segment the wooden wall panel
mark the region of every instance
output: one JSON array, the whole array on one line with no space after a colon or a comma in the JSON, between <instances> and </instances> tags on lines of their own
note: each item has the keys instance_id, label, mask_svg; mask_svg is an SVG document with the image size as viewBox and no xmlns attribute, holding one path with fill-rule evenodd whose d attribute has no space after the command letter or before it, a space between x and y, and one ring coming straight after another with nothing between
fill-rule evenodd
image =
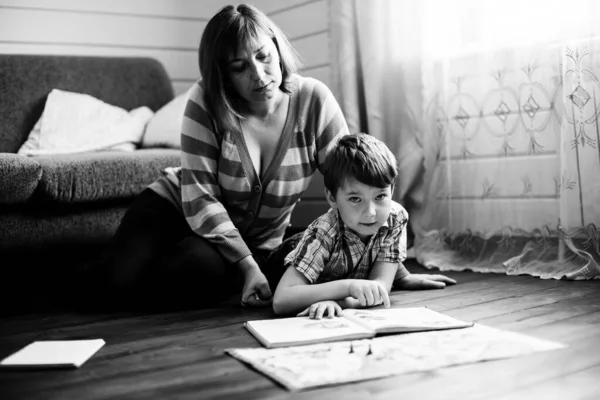
<instances>
[{"instance_id":1,"label":"wooden wall panel","mask_svg":"<svg viewBox=\"0 0 600 400\"><path fill-rule=\"evenodd\" d=\"M4 54L52 54L114 56L139 56L156 58L164 65L171 79L176 93L182 92L199 78L197 49L202 32L209 19L223 6L232 3L227 0L205 0L199 1L177 0L102 0L90 1L68 0L0 0L0 52ZM328 14L329 0L250 0L249 2L264 11L287 33L304 61L303 75L315 77L330 85L329 27Z\"/></svg>"},{"instance_id":2,"label":"wooden wall panel","mask_svg":"<svg viewBox=\"0 0 600 400\"><path fill-rule=\"evenodd\" d=\"M203 19L207 22L220 8L228 3L221 0L202 0L198 1L182 0L109 0L87 1L75 0L0 0L0 7L12 7L22 9L32 9L62 11L75 11L89 13L103 13L117 15L132 15L140 17L144 16L166 18Z\"/></svg>"},{"instance_id":3,"label":"wooden wall panel","mask_svg":"<svg viewBox=\"0 0 600 400\"><path fill-rule=\"evenodd\" d=\"M181 49L195 51L206 23L202 21L180 20L169 18L142 18L131 15L122 15L87 13L72 11L58 11L0 8L0 18L3 22L0 26L0 38L17 42L47 44L72 44L92 46L102 45L116 47L164 49Z\"/></svg>"},{"instance_id":4,"label":"wooden wall panel","mask_svg":"<svg viewBox=\"0 0 600 400\"><path fill-rule=\"evenodd\" d=\"M170 77L176 94L184 93L199 77L197 49L204 28L209 19L222 7L233 2L225 0L0 0L0 54L41 54L107 56L134 56L155 58L163 64ZM329 38L329 0L247 0L272 18L288 36L302 57L304 65L301 74L319 79L329 86L331 81ZM323 196L322 176L315 177L293 219L294 226L305 226L328 207Z\"/></svg>"}]
</instances>

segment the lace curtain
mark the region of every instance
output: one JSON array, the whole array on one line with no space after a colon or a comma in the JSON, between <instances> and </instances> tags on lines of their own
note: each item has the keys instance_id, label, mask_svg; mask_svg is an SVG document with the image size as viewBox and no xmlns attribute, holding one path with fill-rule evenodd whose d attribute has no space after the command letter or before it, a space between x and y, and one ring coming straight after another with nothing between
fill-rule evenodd
<instances>
[{"instance_id":1,"label":"lace curtain","mask_svg":"<svg viewBox=\"0 0 600 400\"><path fill-rule=\"evenodd\" d=\"M385 141L397 155L401 171L395 196L410 212L415 254L421 264L446 270L469 270L513 274L529 274L543 278L600 279L600 74L600 7L592 0L551 1L472 1L332 0L331 5L333 67L333 86L352 131L365 131Z\"/></svg>"}]
</instances>

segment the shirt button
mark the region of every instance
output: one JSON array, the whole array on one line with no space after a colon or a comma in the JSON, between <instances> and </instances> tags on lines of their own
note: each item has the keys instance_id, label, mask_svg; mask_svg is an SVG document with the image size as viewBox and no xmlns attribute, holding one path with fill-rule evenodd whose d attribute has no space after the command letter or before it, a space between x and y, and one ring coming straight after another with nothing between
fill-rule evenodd
<instances>
[{"instance_id":1,"label":"shirt button","mask_svg":"<svg viewBox=\"0 0 600 400\"><path fill-rule=\"evenodd\" d=\"M258 185L257 184L254 188L254 191L258 193L259 192L261 191L261 187Z\"/></svg>"}]
</instances>

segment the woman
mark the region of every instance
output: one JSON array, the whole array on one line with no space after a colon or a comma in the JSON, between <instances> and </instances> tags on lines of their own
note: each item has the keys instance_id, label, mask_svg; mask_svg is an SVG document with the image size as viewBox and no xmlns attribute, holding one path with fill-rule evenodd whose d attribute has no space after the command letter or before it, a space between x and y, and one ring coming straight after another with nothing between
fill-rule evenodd
<instances>
[{"instance_id":1,"label":"woman","mask_svg":"<svg viewBox=\"0 0 600 400\"><path fill-rule=\"evenodd\" d=\"M195 84L189 96L183 120L181 140L182 168L169 170L140 194L127 212L107 252L91 268L96 278L121 292L118 300L137 298L144 302L152 298L159 304L196 306L221 299L241 289L243 305L261 306L270 304L274 286L283 272L282 259L291 246L281 246L291 213L307 186L314 171L322 166L327 148L337 138L348 133L348 128L338 105L328 88L319 81L297 75L299 61L286 37L262 12L248 5L225 6L207 24L200 43L199 60L202 79Z\"/></svg>"}]
</instances>

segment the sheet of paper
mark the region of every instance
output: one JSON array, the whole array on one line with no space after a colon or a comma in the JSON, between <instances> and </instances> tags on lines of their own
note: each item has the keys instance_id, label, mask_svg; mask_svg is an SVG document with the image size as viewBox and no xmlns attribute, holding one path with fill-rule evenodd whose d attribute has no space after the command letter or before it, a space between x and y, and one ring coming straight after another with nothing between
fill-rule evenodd
<instances>
[{"instance_id":1,"label":"sheet of paper","mask_svg":"<svg viewBox=\"0 0 600 400\"><path fill-rule=\"evenodd\" d=\"M36 341L0 361L0 366L5 367L35 367L76 368L80 366L101 348L106 343L101 339L94 339L92 340L71 340L49 341Z\"/></svg>"},{"instance_id":2,"label":"sheet of paper","mask_svg":"<svg viewBox=\"0 0 600 400\"><path fill-rule=\"evenodd\" d=\"M291 390L300 390L384 377L412 372L432 370L457 365L522 356L536 352L561 349L567 347L560 343L540 339L516 333L475 324L474 326L462 329L421 332L387 336L370 339L329 343L273 349L257 348L226 349L228 354L248 364Z\"/></svg>"}]
</instances>

